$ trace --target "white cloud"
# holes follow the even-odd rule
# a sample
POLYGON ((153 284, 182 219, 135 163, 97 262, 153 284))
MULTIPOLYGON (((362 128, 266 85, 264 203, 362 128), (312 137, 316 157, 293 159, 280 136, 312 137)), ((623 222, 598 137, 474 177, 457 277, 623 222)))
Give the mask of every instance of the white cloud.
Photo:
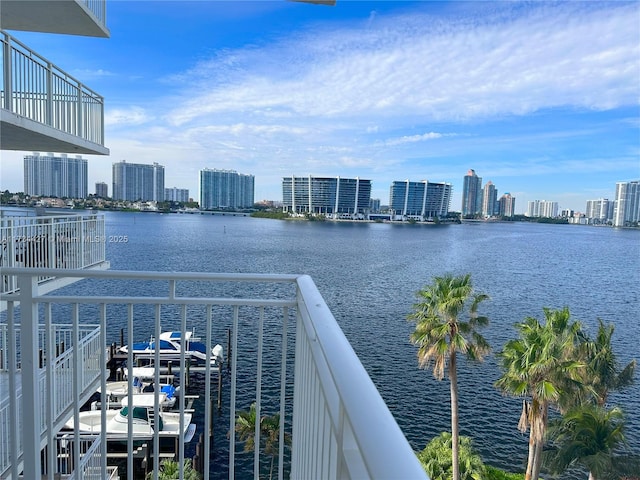
POLYGON ((467 120, 505 115, 523 115, 542 109, 563 106, 600 110, 638 103, 639 89, 637 80, 640 75, 637 5, 630 4, 535 6, 529 9, 506 7, 495 16, 478 21, 467 18, 450 19, 446 24, 427 15, 377 17, 367 28, 335 29, 319 28, 272 46, 227 52, 199 65, 192 73, 200 94, 189 91, 188 98, 169 115, 180 125, 225 112, 282 113, 308 119, 373 115, 385 117, 417 116, 438 121, 467 120))
POLYGON ((452 136, 455 134, 445 134, 433 132, 428 133, 409 136, 404 136, 399 138, 386 140, 384 143, 388 146, 402 145, 402 144, 419 142, 437 139, 441 138, 444 136, 452 136))
POLYGON ((111 109, 107 107, 105 111, 105 126, 128 126, 141 125, 146 123, 153 119, 153 116, 148 114, 146 110, 141 107, 134 106, 125 109, 119 108, 111 109))
POLYGON ((104 77, 110 77, 115 76, 115 73, 107 70, 101 69, 94 70, 82 69, 77 69, 73 71, 73 75, 78 78, 85 82, 88 80, 93 80, 97 78, 104 77))

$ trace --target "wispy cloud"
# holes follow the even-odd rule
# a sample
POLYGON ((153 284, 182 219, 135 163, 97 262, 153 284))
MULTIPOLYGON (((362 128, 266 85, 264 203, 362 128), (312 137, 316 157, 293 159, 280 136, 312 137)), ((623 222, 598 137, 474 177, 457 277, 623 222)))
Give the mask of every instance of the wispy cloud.
POLYGON ((632 4, 593 5, 575 4, 534 6, 529 9, 506 7, 497 14, 481 21, 464 17, 443 20, 424 15, 386 17, 376 16, 375 28, 366 28, 316 29, 282 41, 275 45, 221 53, 191 72, 201 94, 194 96, 172 111, 171 116, 178 126, 221 112, 252 112, 256 114, 275 110, 291 113, 303 118, 370 115, 393 116, 417 115, 436 121, 458 121, 505 115, 524 115, 542 109, 560 106, 603 110, 637 103, 640 48, 637 25, 638 7, 632 4))
POLYGON ((410 143, 420 142, 432 140, 447 137, 455 136, 455 134, 445 134, 433 132, 427 133, 408 136, 403 136, 399 138, 389 139, 384 142, 385 145, 390 146, 400 145, 410 143))
POLYGON ((101 69, 94 70, 82 69, 77 69, 72 71, 73 75, 85 81, 103 77, 112 77, 116 75, 115 73, 107 70, 101 69))
POLYGON ((115 127, 143 125, 153 119, 153 115, 151 115, 142 107, 133 106, 125 109, 118 108, 114 109, 107 109, 105 113, 105 125, 115 127))

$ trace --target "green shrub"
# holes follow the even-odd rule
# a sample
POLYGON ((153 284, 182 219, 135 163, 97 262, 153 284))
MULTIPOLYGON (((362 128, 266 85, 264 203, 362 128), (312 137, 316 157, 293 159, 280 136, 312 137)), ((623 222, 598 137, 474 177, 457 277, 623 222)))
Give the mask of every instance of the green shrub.
POLYGON ((486 465, 485 468, 486 475, 485 480, 524 480, 525 476, 524 474, 516 473, 510 473, 488 465, 486 465))

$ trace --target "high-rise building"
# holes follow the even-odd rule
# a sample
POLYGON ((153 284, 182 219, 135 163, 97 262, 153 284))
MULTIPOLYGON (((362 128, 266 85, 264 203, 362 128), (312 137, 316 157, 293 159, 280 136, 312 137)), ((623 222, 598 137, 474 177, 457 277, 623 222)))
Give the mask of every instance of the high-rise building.
POLYGON ((214 209, 227 209, 250 208, 254 206, 254 190, 255 180, 253 175, 241 174, 232 170, 227 170, 209 169, 207 168, 200 171, 200 208, 205 210, 214 209))
POLYGON ((529 201, 526 216, 531 217, 541 217, 556 218, 558 215, 558 204, 557 202, 541 200, 536 200, 532 201, 529 201))
POLYGON ((499 210, 497 200, 497 190, 495 186, 490 180, 485 185, 482 190, 482 215, 486 217, 492 217, 498 214, 499 210))
POLYGON ((381 200, 379 199, 372 199, 374 198, 370 199, 370 207, 369 205, 370 212, 379 212, 381 208, 381 200))
POLYGON ((620 182, 616 183, 615 203, 614 207, 613 222, 613 226, 623 226, 635 223, 640 222, 640 181, 631 181, 629 182, 620 182))
POLYGON ((108 185, 104 182, 96 182, 95 187, 95 193, 96 197, 104 198, 108 198, 108 185))
POLYGON ((165 188, 165 198, 164 196, 165 201, 180 202, 189 202, 189 189, 182 189, 174 187, 171 188, 165 188))
POLYGON ((612 202, 607 199, 602 198, 600 199, 587 201, 585 216, 590 223, 605 223, 613 218, 613 206, 614 202, 612 202))
POLYGON ((113 179, 113 199, 127 201, 164 201, 164 176, 165 178, 164 166, 154 163, 154 165, 130 163, 124 161, 113 163, 112 169, 113 179))
POLYGON ((452 187, 450 183, 436 183, 425 181, 416 182, 406 181, 393 181, 390 188, 390 207, 395 215, 410 216, 416 216, 424 219, 431 218, 441 218, 448 214, 451 199, 452 187))
POLYGON ((88 193, 88 186, 87 161, 80 156, 71 159, 65 153, 55 157, 53 153, 45 155, 35 154, 24 156, 24 191, 27 195, 56 197, 61 198, 86 198, 88 193))
POLYGON ((513 217, 515 213, 515 202, 516 198, 512 196, 509 192, 504 193, 498 201, 499 207, 499 215, 503 217, 513 217))
POLYGON ((326 177, 298 177, 292 176, 283 178, 282 184, 283 192, 283 211, 298 213, 310 213, 327 214, 336 216, 366 214, 370 206, 371 186, 371 181, 358 178, 326 177))
POLYGON ((462 197, 462 215, 465 216, 481 214, 482 209, 482 178, 477 176, 476 172, 472 169, 470 169, 464 179, 462 197))

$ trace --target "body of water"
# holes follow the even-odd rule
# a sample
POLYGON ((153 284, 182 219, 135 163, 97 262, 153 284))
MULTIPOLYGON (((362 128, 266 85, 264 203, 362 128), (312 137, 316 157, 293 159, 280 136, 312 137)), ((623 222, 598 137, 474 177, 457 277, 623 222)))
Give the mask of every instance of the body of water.
MULTIPOLYGON (((252 273, 303 273, 311 276, 414 449, 421 449, 435 436, 450 429, 449 385, 446 379, 438 383, 429 371, 417 369, 416 348, 408 342, 413 326, 405 320, 415 300, 415 292, 437 275, 471 273, 475 289, 492 297, 481 305, 481 313, 489 317, 491 324, 483 332, 495 352, 518 334, 512 325, 531 315, 543 320, 543 307, 556 308, 569 307, 573 317, 583 322, 590 334, 596 331, 598 318, 616 326, 613 342, 621 365, 640 358, 640 231, 579 226, 518 223, 471 223, 441 226, 335 222, 298 222, 215 215, 166 215, 160 214, 106 213, 107 235, 126 236, 128 242, 107 244, 107 257, 113 270, 141 270, 252 273)), ((523 471, 529 438, 516 430, 522 401, 505 397, 492 386, 501 373, 492 354, 481 365, 459 363, 460 413, 461 434, 470 436, 486 462, 513 471, 523 471)), ((628 442, 633 453, 640 454, 640 379, 632 387, 610 398, 626 412, 628 442)))

